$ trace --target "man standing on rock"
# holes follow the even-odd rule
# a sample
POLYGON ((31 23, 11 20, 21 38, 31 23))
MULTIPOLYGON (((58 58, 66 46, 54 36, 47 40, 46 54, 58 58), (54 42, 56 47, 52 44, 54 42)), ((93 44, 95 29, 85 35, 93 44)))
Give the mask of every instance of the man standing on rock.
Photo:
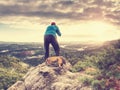
POLYGON ((58 55, 59 57, 60 48, 58 43, 56 34, 59 36, 61 36, 61 33, 58 27, 55 22, 52 22, 51 25, 48 26, 45 33, 44 38, 44 43, 45 55, 45 59, 49 57, 49 45, 51 44, 53 47, 57 57, 58 55))

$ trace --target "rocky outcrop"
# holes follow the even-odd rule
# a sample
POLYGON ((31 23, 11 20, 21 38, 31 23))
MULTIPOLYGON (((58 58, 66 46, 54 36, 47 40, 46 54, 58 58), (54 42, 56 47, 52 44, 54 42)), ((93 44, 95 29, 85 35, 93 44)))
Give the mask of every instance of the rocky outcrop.
POLYGON ((91 90, 91 88, 84 89, 87 87, 83 87, 79 80, 78 81, 79 74, 73 73, 69 71, 69 70, 71 66, 67 61, 66 65, 63 66, 63 68, 56 67, 52 66, 48 66, 44 63, 41 64, 35 67, 30 69, 29 71, 24 77, 22 81, 18 81, 13 85, 9 88, 7 89, 10 90, 91 90))

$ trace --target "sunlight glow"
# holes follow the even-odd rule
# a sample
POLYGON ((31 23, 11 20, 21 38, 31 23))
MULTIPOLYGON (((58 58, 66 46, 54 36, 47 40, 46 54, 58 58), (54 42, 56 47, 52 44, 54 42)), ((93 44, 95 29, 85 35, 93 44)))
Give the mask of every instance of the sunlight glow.
POLYGON ((66 41, 71 41, 69 40, 78 41, 96 41, 100 42, 101 40, 101 42, 110 40, 119 39, 120 37, 119 38, 120 34, 120 31, 118 30, 117 30, 116 26, 114 26, 108 23, 100 21, 90 21, 86 22, 73 24, 62 28, 65 30, 62 31, 65 36, 69 36, 70 37, 65 40, 66 41))
MULTIPOLYGON (((57 24, 60 29, 62 36, 57 39, 61 42, 93 42, 103 42, 105 41, 119 39, 120 37, 120 30, 115 26, 109 23, 101 21, 85 21, 81 22, 74 22, 63 24, 57 24)), ((0 28, 2 29, 0 35, 0 41, 6 41, 23 42, 43 42, 44 34, 46 27, 50 24, 43 24, 30 22, 24 21, 20 22, 17 22, 13 24, 13 23, 6 26, 8 27, 4 28, 0 28)))

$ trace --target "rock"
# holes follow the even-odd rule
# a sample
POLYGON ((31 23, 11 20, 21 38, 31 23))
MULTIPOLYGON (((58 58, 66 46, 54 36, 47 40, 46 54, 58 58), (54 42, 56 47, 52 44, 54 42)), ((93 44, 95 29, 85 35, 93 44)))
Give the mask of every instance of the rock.
MULTIPOLYGON (((9 88, 7 89, 10 90, 80 90, 82 87, 82 85, 78 79, 79 75, 80 74, 73 73, 68 70, 72 67, 71 66, 69 62, 67 62, 63 67, 63 68, 56 67, 52 66, 48 66, 44 63, 41 64, 35 67, 30 69, 28 73, 23 77, 23 81, 19 81, 17 82, 9 88)), ((83 88, 82 90, 84 90, 83 88)))
POLYGON ((23 81, 17 81, 14 85, 9 88, 8 90, 19 90, 17 89, 21 90, 25 90, 25 86, 23 81))

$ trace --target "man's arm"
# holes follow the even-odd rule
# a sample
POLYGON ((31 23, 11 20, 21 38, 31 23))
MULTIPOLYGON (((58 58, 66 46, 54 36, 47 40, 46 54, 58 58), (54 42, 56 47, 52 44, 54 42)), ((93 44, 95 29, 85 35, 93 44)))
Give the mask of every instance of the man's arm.
POLYGON ((61 36, 61 33, 58 27, 57 26, 56 34, 57 32, 58 36, 61 36))

